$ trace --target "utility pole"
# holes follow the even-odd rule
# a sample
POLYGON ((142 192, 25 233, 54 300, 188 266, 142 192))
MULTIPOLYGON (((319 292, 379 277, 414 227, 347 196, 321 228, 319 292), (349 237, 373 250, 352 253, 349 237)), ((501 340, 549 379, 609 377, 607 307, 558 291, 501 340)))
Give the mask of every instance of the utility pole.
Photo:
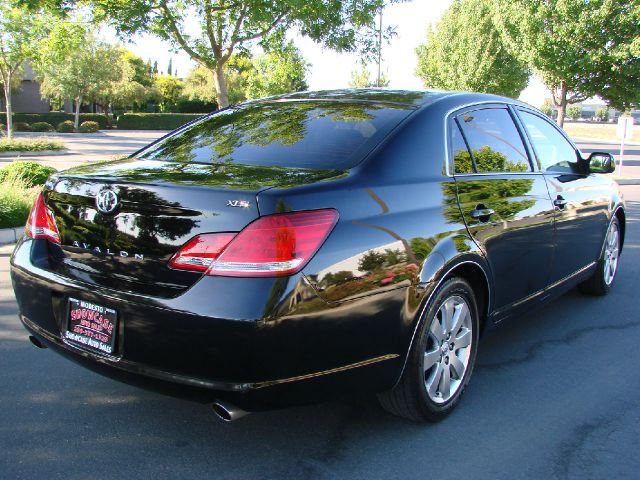
POLYGON ((376 86, 379 87, 381 86, 381 61, 382 39, 382 9, 380 10, 379 19, 378 44, 378 58, 377 63, 378 65, 376 86))

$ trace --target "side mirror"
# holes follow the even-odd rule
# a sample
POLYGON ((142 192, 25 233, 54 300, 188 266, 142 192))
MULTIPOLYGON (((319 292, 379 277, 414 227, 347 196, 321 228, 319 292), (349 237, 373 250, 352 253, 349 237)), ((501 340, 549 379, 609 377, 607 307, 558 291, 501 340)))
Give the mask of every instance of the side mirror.
POLYGON ((611 154, 604 152, 592 152, 587 161, 590 173, 613 173, 616 167, 614 158, 611 154))

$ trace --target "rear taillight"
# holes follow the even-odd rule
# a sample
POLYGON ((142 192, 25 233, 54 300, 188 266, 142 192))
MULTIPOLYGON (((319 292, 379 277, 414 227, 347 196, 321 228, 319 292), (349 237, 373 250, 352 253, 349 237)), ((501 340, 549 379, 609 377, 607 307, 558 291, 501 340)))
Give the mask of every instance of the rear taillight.
POLYGON ((249 225, 239 233, 222 253, 212 264, 207 274, 229 276, 273 276, 293 274, 303 268, 320 247, 338 221, 338 211, 331 209, 320 210, 269 215, 258 219, 249 225))
POLYGON ((223 250, 235 236, 235 233, 200 234, 190 240, 173 256, 169 262, 170 267, 177 269, 197 271, 206 271, 223 250))
POLYGON ((60 235, 53 215, 49 208, 45 205, 43 194, 40 192, 31 210, 25 226, 25 233, 30 237, 34 239, 45 239, 55 243, 60 243, 60 235))
POLYGON ((338 221, 338 211, 331 209, 321 210, 276 214, 259 218, 236 235, 230 234, 207 234, 194 237, 171 259, 170 264, 173 268, 206 271, 207 275, 234 276, 271 276, 290 275, 302 269, 320 247, 338 221), (204 251, 202 246, 208 244, 221 246, 219 250, 212 246, 209 257, 196 253, 204 251))

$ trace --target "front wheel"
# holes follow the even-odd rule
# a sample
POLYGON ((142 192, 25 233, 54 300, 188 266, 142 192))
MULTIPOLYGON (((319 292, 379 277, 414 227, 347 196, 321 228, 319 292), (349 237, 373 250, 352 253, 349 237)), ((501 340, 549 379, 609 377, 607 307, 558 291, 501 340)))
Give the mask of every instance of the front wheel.
POLYGON ((444 282, 434 294, 421 320, 402 376, 397 385, 390 391, 377 395, 381 404, 388 412, 416 421, 436 421, 447 415, 458 403, 470 378, 475 362, 477 350, 479 326, 479 317, 474 294, 470 285, 462 278, 454 277, 444 282))
POLYGON ((618 219, 614 217, 608 228, 603 247, 601 256, 597 264, 596 270, 590 278, 579 285, 580 291, 587 294, 602 296, 607 294, 614 282, 617 271, 620 249, 621 240, 620 233, 620 227, 618 219))

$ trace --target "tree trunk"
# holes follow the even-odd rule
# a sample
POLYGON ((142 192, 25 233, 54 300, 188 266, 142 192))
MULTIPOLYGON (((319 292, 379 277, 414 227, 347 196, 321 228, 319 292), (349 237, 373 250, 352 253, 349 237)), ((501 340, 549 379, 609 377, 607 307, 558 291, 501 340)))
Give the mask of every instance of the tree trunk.
POLYGON ((74 127, 75 131, 79 130, 80 111, 81 101, 82 103, 82 98, 80 95, 76 100, 76 107, 75 112, 74 127))
POLYGON ((216 87, 216 97, 218 105, 218 108, 225 108, 229 106, 229 102, 227 86, 225 77, 224 72, 223 65, 218 65, 213 71, 215 87, 216 87))
POLYGON ((556 105, 558 108, 557 123, 562 129, 564 122, 566 113, 567 101, 567 91, 566 84, 563 80, 560 85, 560 89, 558 101, 556 105))
POLYGON ((7 80, 4 84, 4 91, 6 107, 6 120, 7 136, 8 140, 11 140, 13 136, 13 130, 12 109, 11 86, 11 76, 9 76, 7 80))

